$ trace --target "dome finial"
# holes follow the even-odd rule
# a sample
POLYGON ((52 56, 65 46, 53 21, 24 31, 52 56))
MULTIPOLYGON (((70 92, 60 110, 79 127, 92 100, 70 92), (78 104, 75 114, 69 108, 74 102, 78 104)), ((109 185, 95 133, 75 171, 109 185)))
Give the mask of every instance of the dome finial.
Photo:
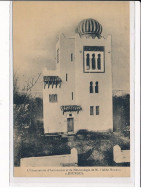
POLYGON ((75 31, 77 33, 81 36, 79 37, 85 36, 87 38, 91 37, 94 38, 96 37, 101 38, 102 28, 101 24, 97 21, 95 19, 89 18, 87 19, 85 19, 80 22, 77 27, 75 31))

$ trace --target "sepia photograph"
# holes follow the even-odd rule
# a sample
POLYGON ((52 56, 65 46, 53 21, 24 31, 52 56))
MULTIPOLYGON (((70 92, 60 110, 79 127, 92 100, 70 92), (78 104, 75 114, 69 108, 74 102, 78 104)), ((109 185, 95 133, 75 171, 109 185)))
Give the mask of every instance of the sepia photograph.
POLYGON ((12 16, 13 82, 13 168, 15 177, 130 177, 131 149, 130 126, 130 29, 130 3, 127 1, 117 1, 113 2, 109 1, 102 2, 94 1, 35 1, 12 2, 12 16))

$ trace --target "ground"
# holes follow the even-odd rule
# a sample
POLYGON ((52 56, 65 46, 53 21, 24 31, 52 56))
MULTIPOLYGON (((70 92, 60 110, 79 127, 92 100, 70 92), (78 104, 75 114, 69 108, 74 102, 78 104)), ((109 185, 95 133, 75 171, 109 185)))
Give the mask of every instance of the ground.
MULTIPOLYGON (((19 162, 20 158, 31 157, 45 156, 52 155, 65 154, 69 154, 71 149, 74 147, 78 150, 78 166, 117 166, 117 165, 113 160, 113 146, 118 144, 121 148, 122 149, 130 149, 130 143, 129 132, 120 133, 120 132, 116 133, 111 132, 103 133, 94 132, 90 132, 86 130, 80 130, 79 132, 75 134, 65 135, 57 134, 53 136, 38 135, 26 133, 22 134, 20 138, 21 138, 20 143, 21 141, 20 148, 20 152, 17 156, 15 162, 16 167, 17 166, 21 164, 19 162)), ((124 166, 129 166, 129 163, 125 163, 124 166)))

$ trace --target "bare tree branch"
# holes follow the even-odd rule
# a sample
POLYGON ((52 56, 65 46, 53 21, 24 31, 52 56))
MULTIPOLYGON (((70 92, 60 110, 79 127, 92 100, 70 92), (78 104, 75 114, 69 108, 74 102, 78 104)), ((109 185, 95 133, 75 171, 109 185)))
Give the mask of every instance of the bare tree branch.
POLYGON ((34 78, 33 78, 28 82, 26 87, 24 87, 24 91, 25 89, 27 93, 32 90, 32 89, 38 81, 41 75, 41 73, 39 73, 36 79, 34 78))

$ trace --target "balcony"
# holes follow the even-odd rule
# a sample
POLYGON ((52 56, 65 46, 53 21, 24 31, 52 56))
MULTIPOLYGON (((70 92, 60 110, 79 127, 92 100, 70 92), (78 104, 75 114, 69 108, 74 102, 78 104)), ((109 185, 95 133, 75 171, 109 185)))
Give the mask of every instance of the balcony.
POLYGON ((61 79, 59 76, 45 76, 43 77, 44 85, 44 90, 47 84, 48 88, 51 86, 52 88, 55 87, 57 88, 57 86, 61 87, 62 80, 61 79))
POLYGON ((60 107, 62 112, 63 112, 63 114, 66 112, 77 112, 77 115, 82 109, 82 107, 78 105, 64 105, 66 106, 62 106, 60 107))

